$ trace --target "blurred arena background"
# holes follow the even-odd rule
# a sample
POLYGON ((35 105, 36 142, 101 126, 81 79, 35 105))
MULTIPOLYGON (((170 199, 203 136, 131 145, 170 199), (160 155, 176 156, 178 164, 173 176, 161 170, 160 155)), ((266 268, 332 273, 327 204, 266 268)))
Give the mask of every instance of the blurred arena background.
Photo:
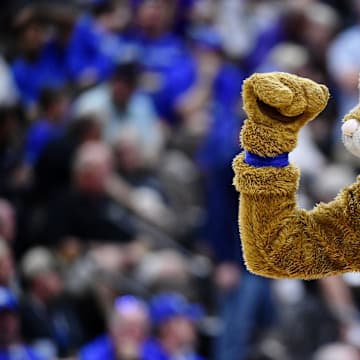
POLYGON ((310 208, 317 202, 331 200, 341 187, 351 183, 360 169, 360 162, 345 152, 340 139, 341 117, 358 102, 358 77, 360 70, 360 1, 269 0, 71 0, 47 1, 3 0, 0 6, 0 360, 38 360, 67 359, 94 360, 205 360, 360 360, 360 276, 355 274, 308 282, 290 280, 274 281, 251 275, 244 267, 237 224, 238 197, 232 185, 231 159, 241 151, 238 136, 244 117, 241 101, 242 80, 253 72, 282 71, 295 73, 326 84, 332 95, 326 110, 302 132, 299 145, 291 158, 303 171, 299 199, 301 207, 310 208))

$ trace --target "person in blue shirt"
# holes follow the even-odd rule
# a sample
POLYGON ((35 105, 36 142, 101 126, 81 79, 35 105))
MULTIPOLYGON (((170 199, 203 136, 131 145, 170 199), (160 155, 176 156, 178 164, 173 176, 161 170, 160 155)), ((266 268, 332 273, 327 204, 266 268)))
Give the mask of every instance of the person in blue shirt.
POLYGON ((99 85, 83 93, 73 104, 74 112, 79 115, 89 114, 93 114, 103 121, 103 139, 110 144, 118 144, 120 137, 124 134, 129 138, 129 133, 133 132, 140 142, 145 161, 153 161, 158 158, 162 148, 163 138, 162 128, 153 104, 149 96, 140 91, 138 87, 139 69, 138 65, 132 62, 117 65, 109 82, 99 85))
POLYGON ((47 87, 58 88, 63 87, 68 81, 65 58, 65 48, 53 37, 48 38, 47 29, 34 13, 29 13, 29 15, 21 17, 21 12, 18 16, 22 19, 17 24, 19 43, 21 46, 20 53, 14 60, 11 65, 13 76, 20 93, 21 102, 29 109, 33 109, 43 88, 47 87))
POLYGON ((31 167, 33 167, 48 144, 53 140, 60 136, 63 132, 64 123, 68 108, 68 100, 66 94, 62 90, 50 89, 44 89, 41 93, 39 101, 41 112, 41 117, 31 125, 27 132, 25 143, 24 155, 25 157, 25 163, 31 167))
POLYGON ((140 60, 144 71, 143 78, 143 87, 152 97, 157 110, 161 118, 173 125, 179 123, 179 118, 177 110, 181 96, 193 85, 196 79, 196 67, 194 59, 185 47, 181 39, 172 33, 170 31, 173 20, 173 8, 171 2, 163 1, 153 1, 143 0, 138 2, 135 13, 136 24, 138 25, 136 32, 136 36, 141 52, 140 60))
POLYGON ((137 47, 130 37, 127 33, 127 28, 130 17, 130 10, 125 4, 120 7, 111 0, 92 0, 90 3, 90 12, 81 17, 76 25, 69 45, 69 49, 67 59, 67 64, 72 80, 81 88, 85 88, 108 79, 112 74, 116 64, 132 60, 137 57, 137 47))
POLYGON ((218 262, 229 261, 242 262, 240 243, 236 230, 237 226, 237 207, 236 196, 232 184, 232 176, 231 165, 233 156, 238 148, 238 133, 242 125, 242 119, 239 113, 239 106, 242 81, 245 77, 245 73, 239 68, 225 60, 222 49, 222 39, 215 29, 208 26, 199 26, 192 29, 189 34, 193 51, 198 60, 199 66, 208 63, 215 64, 208 86, 207 110, 210 118, 208 127, 203 139, 199 146, 196 159, 200 169, 205 174, 205 195, 207 219, 204 229, 204 234, 218 262))
POLYGON ((218 307, 219 318, 226 325, 214 342, 214 353, 217 360, 237 359, 242 360, 247 358, 260 329, 267 329, 272 326, 275 318, 274 307, 269 280, 249 273, 245 268, 242 255, 241 243, 237 229, 238 204, 232 182, 233 174, 231 170, 232 157, 238 146, 238 140, 237 129, 241 129, 242 121, 234 112, 222 106, 217 106, 214 111, 212 124, 198 154, 198 162, 204 174, 205 182, 206 220, 204 228, 204 234, 215 260, 215 282, 217 287, 218 307))
POLYGON ((27 346, 22 344, 20 340, 20 323, 18 313, 18 303, 13 293, 8 288, 0 287, 0 360, 45 360, 32 349, 27 346))
POLYGON ((155 328, 156 337, 147 341, 144 346, 144 360, 168 360, 172 359, 195 360, 202 360, 201 356, 197 354, 195 349, 197 333, 196 325, 203 315, 203 310, 199 305, 189 303, 181 294, 171 292, 169 293, 161 293, 152 298, 150 305, 150 310, 152 322, 155 328))
POLYGON ((220 106, 234 113, 238 112, 238 108, 240 97, 241 85, 246 76, 245 71, 240 67, 235 65, 226 59, 224 55, 223 43, 223 39, 213 26, 206 25, 201 25, 193 27, 189 31, 189 37, 192 51, 197 60, 199 70, 197 71, 203 76, 208 75, 209 81, 203 80, 202 83, 208 83, 211 91, 210 103, 216 107, 220 106), (206 74, 202 68, 207 66, 212 68, 212 74, 206 74))
POLYGON ((109 320, 109 333, 103 335, 81 348, 78 356, 79 360, 101 360, 134 359, 144 359, 144 344, 147 337, 149 325, 149 317, 147 305, 142 299, 131 295, 124 295, 115 300, 113 311, 109 320))
POLYGON ((222 41, 213 28, 202 26, 192 30, 190 36, 195 54, 205 61, 218 63, 212 78, 209 111, 211 120, 207 131, 197 153, 197 162, 204 176, 204 191, 206 218, 203 229, 203 233, 216 265, 214 276, 217 292, 219 317, 224 325, 223 330, 214 341, 214 353, 217 360, 237 359, 242 360, 248 356, 259 329, 269 327, 272 323, 273 312, 269 280, 250 274, 244 267, 240 240, 238 230, 238 203, 232 182, 233 176, 231 165, 233 157, 239 147, 238 133, 242 127, 243 119, 239 110, 239 104, 242 82, 245 76, 244 71, 225 61, 222 52, 222 41))

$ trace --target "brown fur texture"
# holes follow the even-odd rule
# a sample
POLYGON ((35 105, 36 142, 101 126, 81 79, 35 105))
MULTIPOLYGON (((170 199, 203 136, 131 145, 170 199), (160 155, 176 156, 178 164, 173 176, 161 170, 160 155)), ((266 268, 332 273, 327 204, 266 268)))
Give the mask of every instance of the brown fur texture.
MULTIPOLYGON (((296 198, 299 176, 299 170, 292 164, 282 168, 266 167, 258 168, 245 164, 243 153, 234 159, 233 168, 235 173, 234 184, 240 195, 239 223, 245 262, 248 269, 256 274, 273 278, 291 278, 312 279, 352 271, 360 271, 360 178, 352 185, 346 188, 331 202, 327 204, 321 203, 309 212, 298 208, 296 198)), ((271 156, 292 150, 296 144, 299 129, 318 114, 325 106, 329 96, 326 88, 307 79, 284 73, 272 73, 268 74, 255 74, 245 81, 243 89, 244 105, 248 118, 241 134, 242 142, 245 149, 261 156, 271 156), (275 108, 277 112, 272 109, 260 110, 259 99, 275 108)))

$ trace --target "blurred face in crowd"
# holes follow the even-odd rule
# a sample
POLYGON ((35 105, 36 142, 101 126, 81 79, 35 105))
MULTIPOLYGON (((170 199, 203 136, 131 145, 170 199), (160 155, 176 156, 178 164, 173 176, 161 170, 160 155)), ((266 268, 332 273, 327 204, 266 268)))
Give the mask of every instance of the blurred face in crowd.
POLYGON ((40 50, 45 41, 46 32, 44 27, 40 23, 36 22, 28 23, 21 33, 21 45, 24 52, 30 54, 35 53, 40 50))
POLYGON ((11 310, 0 310, 0 348, 5 347, 11 345, 15 343, 19 340, 19 334, 20 330, 19 319, 17 313, 11 310))
POLYGON ((139 139, 135 129, 130 128, 125 130, 127 135, 119 139, 115 145, 114 153, 115 157, 116 165, 118 169, 126 173, 130 173, 139 169, 143 164, 143 156, 141 147, 139 143, 139 139))
POLYGON ((42 301, 46 302, 53 299, 57 297, 62 293, 63 289, 63 283, 59 273, 50 270, 36 275, 33 278, 31 282, 32 286, 31 287, 33 293, 42 301))
POLYGON ((139 345, 143 343, 147 336, 148 332, 149 325, 149 321, 147 311, 139 306, 138 306, 126 311, 118 311, 114 312, 111 326, 110 331, 112 337, 115 343, 119 345, 125 342, 131 342, 139 345))
POLYGON ((110 149, 106 145, 99 142, 89 142, 81 146, 76 156, 74 168, 74 179, 76 188, 82 192, 89 193, 103 193, 105 190, 107 182, 113 171, 112 157, 110 149))
POLYGON ((160 340, 164 342, 166 347, 166 343, 171 344, 173 350, 180 349, 178 350, 192 348, 196 341, 196 329, 195 325, 191 320, 186 317, 178 316, 179 317, 174 317, 168 320, 163 324, 161 325, 160 332, 160 340))
POLYGON ((107 30, 112 32, 119 31, 123 30, 129 23, 131 19, 131 14, 130 10, 129 5, 123 2, 118 5, 114 6, 113 10, 103 15, 101 20, 103 25, 107 30))
POLYGON ((9 243, 13 241, 15 237, 16 233, 16 229, 15 212, 12 206, 8 201, 0 199, 0 233, 1 237, 9 243))
POLYGON ((174 7, 173 1, 155 0, 144 0, 140 6, 137 13, 137 21, 138 25, 148 36, 152 37, 156 37, 161 35, 166 32, 170 25, 173 17, 174 7))
POLYGON ((114 103, 120 108, 121 108, 125 107, 133 93, 135 89, 135 85, 132 84, 120 78, 114 78, 111 82, 112 96, 114 103))

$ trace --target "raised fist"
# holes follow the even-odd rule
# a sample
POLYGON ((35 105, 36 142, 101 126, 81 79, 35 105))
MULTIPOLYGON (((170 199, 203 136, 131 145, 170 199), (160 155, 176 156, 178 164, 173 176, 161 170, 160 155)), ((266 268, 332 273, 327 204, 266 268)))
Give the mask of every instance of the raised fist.
POLYGON ((326 86, 318 84, 311 80, 287 73, 277 72, 272 73, 254 74, 243 82, 243 96, 244 108, 248 116, 244 124, 241 134, 241 140, 243 148, 248 151, 257 155, 265 157, 273 157, 280 154, 290 152, 296 145, 299 130, 308 122, 314 119, 326 106, 329 96, 329 92, 326 86))

